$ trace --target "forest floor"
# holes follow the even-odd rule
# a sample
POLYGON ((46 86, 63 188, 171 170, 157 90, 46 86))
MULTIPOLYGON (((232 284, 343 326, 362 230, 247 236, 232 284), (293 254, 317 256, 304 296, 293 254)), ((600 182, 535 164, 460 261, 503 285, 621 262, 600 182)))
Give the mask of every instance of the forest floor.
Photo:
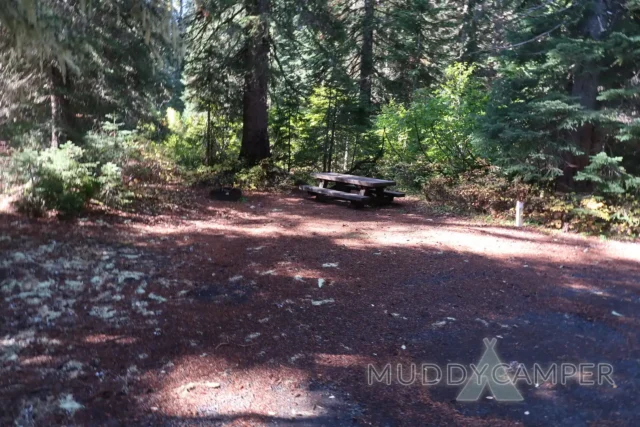
POLYGON ((319 203, 296 194, 250 194, 243 203, 209 201, 205 191, 165 188, 158 197, 169 201, 156 211, 142 207, 139 213, 94 212, 72 221, 30 220, 8 213, 0 214, 0 370, 0 425, 333 426, 522 425, 632 425, 638 422, 640 391, 640 247, 635 244, 477 223, 452 216, 426 216, 416 200, 402 200, 394 206, 356 210, 334 203, 319 203), (574 362, 612 363, 615 385, 580 386, 575 383, 519 385, 524 402, 500 403, 487 392, 478 403, 457 402, 461 386, 385 383, 367 384, 367 366, 423 364, 477 363, 484 351, 483 338, 497 338, 497 352, 509 366, 574 362))

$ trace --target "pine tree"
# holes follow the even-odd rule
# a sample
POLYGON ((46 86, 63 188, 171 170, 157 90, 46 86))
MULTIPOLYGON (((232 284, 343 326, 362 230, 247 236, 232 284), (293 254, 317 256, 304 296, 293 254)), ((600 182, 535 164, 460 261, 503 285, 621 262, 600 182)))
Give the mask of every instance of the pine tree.
POLYGON ((542 7, 528 2, 515 14, 522 17, 512 23, 509 45, 500 50, 498 76, 494 82, 483 134, 478 142, 487 156, 505 167, 508 171, 521 175, 526 179, 556 182, 566 189, 578 188, 589 189, 594 187, 574 182, 574 177, 588 166, 595 155, 601 162, 604 156, 624 155, 637 140, 633 136, 633 117, 637 113, 636 104, 631 99, 637 87, 636 71, 640 57, 636 54, 639 41, 640 25, 631 3, 609 2, 596 0, 583 3, 566 2, 550 3, 542 7))

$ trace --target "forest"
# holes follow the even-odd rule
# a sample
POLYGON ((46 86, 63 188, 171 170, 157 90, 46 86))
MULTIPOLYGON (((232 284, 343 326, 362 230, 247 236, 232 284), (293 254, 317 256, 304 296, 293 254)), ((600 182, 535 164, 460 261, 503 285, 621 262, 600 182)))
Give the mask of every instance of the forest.
POLYGON ((439 209, 509 216, 515 200, 524 200, 530 222, 594 233, 639 234, 640 118, 640 3, 636 0, 497 0, 242 0, 6 0, 0 6, 0 182, 3 192, 16 194, 18 208, 36 216, 52 210, 66 215, 82 211, 91 200, 110 206, 125 206, 135 199, 139 182, 168 175, 186 177, 188 182, 221 183, 249 189, 282 188, 306 181, 312 171, 332 171, 394 179, 400 188, 421 195, 439 209))
POLYGON ((0 0, 0 426, 333 427, 389 427, 638 426, 640 407, 640 0, 0 0))

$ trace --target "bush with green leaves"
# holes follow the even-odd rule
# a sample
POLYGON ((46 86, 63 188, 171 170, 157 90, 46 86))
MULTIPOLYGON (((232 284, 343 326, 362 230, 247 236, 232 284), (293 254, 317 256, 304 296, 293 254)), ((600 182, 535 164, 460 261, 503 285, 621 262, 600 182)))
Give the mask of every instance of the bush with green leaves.
POLYGON ((587 181, 593 184, 597 193, 609 195, 614 194, 637 193, 640 188, 640 178, 630 175, 621 164, 622 157, 609 157, 605 152, 601 152, 596 155, 590 157, 590 163, 573 178, 578 181, 587 181))
POLYGON ((110 206, 123 205, 125 198, 121 168, 113 162, 100 163, 88 158, 86 150, 69 142, 57 148, 49 148, 41 151, 28 149, 16 153, 12 159, 12 170, 16 183, 25 185, 23 196, 18 202, 18 208, 31 215, 40 215, 49 210, 55 210, 66 217, 82 211, 90 199, 94 198, 110 206))
MULTIPOLYGON (((459 63, 446 68, 444 81, 434 90, 421 89, 415 92, 413 102, 407 106, 393 102, 383 107, 381 114, 377 117, 375 125, 377 134, 384 141, 385 159, 390 164, 404 164, 407 171, 414 169, 411 175, 421 168, 426 168, 443 175, 455 175, 477 166, 477 156, 472 141, 472 136, 479 126, 479 118, 483 113, 486 102, 486 96, 480 83, 473 75, 473 68, 459 63)), ((410 178, 409 186, 414 186, 415 178, 410 178)))
POLYGON ((162 144, 168 155, 181 169, 189 171, 195 170, 204 163, 206 152, 205 148, 206 124, 206 118, 201 114, 186 114, 183 116, 176 110, 169 108, 166 115, 167 126, 170 133, 165 139, 162 144))
POLYGON ((393 161, 384 157, 377 165, 373 174, 378 177, 394 180, 399 188, 408 191, 420 191, 424 186, 437 172, 431 164, 423 160, 418 160, 411 162, 405 162, 393 161))
POLYGON ((235 174, 235 181, 242 189, 257 190, 264 190, 278 186, 283 181, 287 178, 289 174, 275 165, 271 159, 265 159, 255 166, 248 168, 243 168, 235 174))
POLYGON ((21 171, 21 177, 26 185, 24 197, 18 204, 24 211, 34 214, 40 213, 44 210, 54 209, 65 215, 73 214, 81 211, 90 198, 95 195, 99 187, 95 174, 95 163, 87 163, 82 161, 83 152, 82 148, 67 142, 59 148, 50 148, 39 152, 34 150, 25 150, 16 154, 14 158, 14 169, 21 171))
POLYGON ((455 177, 435 176, 428 180, 424 187, 424 193, 427 201, 434 210, 443 210, 461 213, 489 214, 496 218, 512 220, 515 214, 514 206, 517 200, 524 201, 525 211, 525 218, 527 222, 554 228, 600 235, 605 234, 636 237, 640 235, 640 201, 634 194, 610 192, 606 197, 589 194, 557 193, 540 186, 510 179, 501 169, 494 167, 484 167, 455 177))
POLYGON ((111 163, 118 165, 125 165, 131 158, 136 156, 137 152, 136 147, 136 132, 123 129, 124 123, 118 121, 117 117, 113 115, 107 115, 108 121, 102 122, 98 129, 89 132, 83 137, 82 145, 84 153, 82 157, 100 165, 111 163))

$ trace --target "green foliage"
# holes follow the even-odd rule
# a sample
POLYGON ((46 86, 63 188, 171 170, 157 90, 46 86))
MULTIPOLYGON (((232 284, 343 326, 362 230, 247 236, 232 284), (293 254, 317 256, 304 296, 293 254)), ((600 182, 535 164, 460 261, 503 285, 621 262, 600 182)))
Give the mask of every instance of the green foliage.
POLYGON ((113 163, 109 162, 104 164, 100 167, 100 171, 97 180, 98 187, 97 198, 109 206, 117 206, 125 204, 128 194, 124 192, 122 181, 122 171, 120 167, 113 163))
POLYGON ((235 181, 242 189, 259 190, 264 190, 275 187, 287 178, 288 174, 277 166, 269 159, 265 159, 257 165, 250 168, 242 169, 235 174, 235 181))
POLYGON ((183 118, 179 112, 169 107, 167 114, 167 127, 171 132, 167 138, 163 141, 163 145, 166 149, 169 155, 177 164, 185 169, 190 170, 194 169, 203 164, 205 154, 203 140, 206 130, 205 131, 206 124, 201 116, 197 115, 183 118))
POLYGON ((491 162, 503 167, 511 176, 519 176, 528 182, 551 182, 563 174, 563 155, 567 153, 578 153, 577 149, 573 148, 569 137, 564 130, 573 126, 581 109, 568 97, 556 93, 546 94, 538 81, 530 77, 531 71, 519 66, 508 66, 503 69, 503 77, 494 84, 481 129, 474 141, 480 153, 491 162))
POLYGON ((407 107, 393 102, 384 107, 376 122, 377 133, 385 142, 386 159, 393 163, 410 164, 416 162, 419 169, 421 163, 429 164, 432 170, 444 175, 453 175, 477 166, 477 157, 470 139, 478 127, 478 118, 482 116, 486 100, 482 87, 477 79, 473 77, 473 68, 458 63, 446 68, 444 81, 434 91, 420 90, 415 93, 413 102, 407 107))
POLYGON ((124 123, 118 121, 117 116, 109 114, 107 117, 109 121, 101 123, 100 127, 89 132, 84 136, 82 145, 84 152, 84 158, 90 159, 100 165, 108 163, 113 163, 117 165, 124 165, 135 154, 135 143, 136 131, 124 130, 124 123))
POLYGON ((58 149, 52 148, 39 152, 31 150, 26 150, 14 156, 15 166, 24 172, 27 179, 25 191, 25 197, 21 202, 21 209, 31 213, 41 213, 43 209, 49 210, 54 209, 65 215, 71 215, 80 212, 99 187, 94 171, 96 164, 82 162, 83 150, 71 143, 66 143, 58 149))
POLYGON ((409 191, 418 191, 422 190, 425 184, 436 175, 438 175, 438 171, 434 169, 434 165, 422 159, 417 159, 410 162, 400 162, 388 157, 384 157, 376 166, 374 175, 394 180, 399 188, 409 191))
POLYGON ((184 172, 193 171, 204 165, 213 166, 217 164, 222 165, 222 169, 229 169, 230 165, 235 162, 239 151, 239 124, 227 122, 224 117, 218 116, 215 112, 205 113, 194 111, 194 104, 188 104, 188 109, 182 114, 170 107, 167 111, 165 121, 170 132, 161 144, 167 154, 184 172))
POLYGON ((575 180, 582 181, 589 181, 595 184, 597 191, 602 194, 622 194, 626 192, 636 192, 640 187, 640 178, 632 176, 626 172, 625 168, 620 165, 623 157, 609 157, 604 151, 594 156, 590 156, 590 164, 576 175, 575 180))
POLYGON ((120 130, 121 124, 114 118, 112 122, 105 123, 100 129, 89 133, 85 139, 84 148, 69 142, 58 148, 49 148, 44 150, 28 149, 17 152, 12 158, 12 173, 14 181, 25 186, 23 196, 19 203, 21 209, 35 215, 41 214, 48 210, 55 210, 64 215, 73 215, 83 210, 89 200, 93 198, 109 206, 121 206, 127 203, 130 194, 125 191, 122 179, 122 165, 126 165, 134 154, 133 132, 120 130))
POLYGON ((510 210, 517 200, 524 200, 532 191, 533 187, 519 181, 511 181, 495 167, 483 167, 454 176, 434 176, 425 183, 423 189, 427 201, 433 203, 446 204, 461 212, 470 212, 497 215, 510 210))
POLYGON ((429 206, 435 210, 445 210, 470 214, 489 214, 494 217, 513 221, 515 214, 514 203, 518 200, 524 201, 525 211, 525 218, 527 222, 554 228, 599 235, 608 234, 635 237, 640 236, 640 199, 630 194, 610 194, 606 197, 572 193, 564 194, 552 192, 538 186, 510 179, 496 167, 484 167, 453 177, 434 176, 425 183, 423 190, 429 206))
MULTIPOLYGON (((640 133, 637 126, 638 68, 640 47, 640 26, 636 15, 630 12, 631 5, 605 5, 600 9, 590 2, 568 4, 551 3, 542 8, 522 3, 521 19, 514 21, 507 39, 515 48, 501 50, 494 60, 497 75, 493 82, 486 116, 475 140, 481 154, 492 163, 503 167, 505 171, 528 181, 551 184, 560 183, 565 190, 581 188, 580 182, 588 179, 597 184, 598 170, 582 171, 588 165, 587 158, 593 159, 604 149, 614 157, 623 157, 620 163, 631 174, 639 173, 635 160, 640 133), (572 180, 577 177, 578 185, 572 180)), ((621 191, 607 179, 609 187, 597 185, 599 191, 621 191)), ((612 169, 613 164, 594 166, 612 169)))

